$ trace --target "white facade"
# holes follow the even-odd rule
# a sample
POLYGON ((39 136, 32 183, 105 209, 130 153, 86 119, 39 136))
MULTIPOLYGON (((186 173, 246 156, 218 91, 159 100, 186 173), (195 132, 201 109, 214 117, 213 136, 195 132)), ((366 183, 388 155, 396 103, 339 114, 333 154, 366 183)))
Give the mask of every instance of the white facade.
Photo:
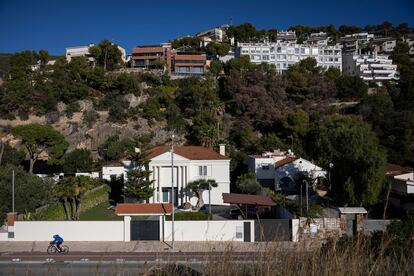
POLYGON ((408 34, 403 37, 403 41, 408 44, 409 48, 410 46, 409 53, 410 55, 414 55, 414 34, 408 34))
POLYGON ((90 44, 87 46, 82 46, 70 47, 66 48, 66 58, 67 62, 71 62, 72 57, 73 58, 80 57, 87 57, 89 62, 93 62, 96 60, 92 57, 90 57, 89 48, 93 46, 94 46, 94 44, 90 44))
MULTIPOLYGON (((67 62, 70 62, 72 58, 79 57, 86 57, 90 63, 95 63, 95 58, 91 57, 89 52, 89 48, 95 46, 95 44, 89 44, 88 46, 84 46, 70 47, 66 48, 66 58, 67 62)), ((120 50, 121 54, 121 58, 123 62, 126 62, 126 50, 118 45, 117 44, 117 48, 120 50)))
MULTIPOLYGON (((174 156, 174 186, 176 203, 179 205, 189 202, 193 195, 186 187, 189 182, 201 179, 212 179, 216 181, 219 186, 211 188, 211 201, 208 196, 210 191, 205 191, 203 195, 204 202, 207 204, 220 205, 224 205, 222 197, 222 193, 230 193, 230 159, 222 160, 191 160, 175 153, 174 156)), ((152 178, 154 181, 154 196, 150 200, 151 203, 155 203, 170 202, 171 190, 171 152, 167 152, 150 159, 149 168, 152 172, 152 178)))
POLYGON ((393 65, 391 59, 386 55, 379 55, 376 54, 372 55, 344 55, 342 61, 343 59, 343 71, 344 75, 357 76, 361 77, 364 81, 371 81, 380 83, 383 81, 398 80, 399 78, 397 69, 397 65, 393 65))
POLYGON ((324 69, 335 68, 342 70, 342 59, 341 48, 338 46, 324 46, 312 45, 298 44, 290 42, 277 42, 275 43, 239 43, 236 54, 237 58, 243 55, 250 57, 250 61, 255 64, 259 64, 263 62, 275 65, 276 69, 280 73, 288 69, 288 67, 297 63, 302 60, 310 57, 316 59, 317 65, 323 67, 324 69))
POLYGON ((412 171, 411 173, 407 173, 399 175, 394 176, 392 184, 392 190, 395 192, 402 194, 414 194, 414 174, 412 171))
POLYGON ((298 158, 286 152, 275 151, 262 154, 263 155, 255 155, 249 156, 247 162, 249 170, 255 173, 257 178, 262 185, 277 190, 283 190, 288 191, 293 190, 295 181, 301 173, 307 173, 313 180, 321 177, 326 178, 326 171, 309 161, 302 158, 298 158))
POLYGON ((376 38, 372 40, 373 48, 373 50, 377 52, 378 53, 383 53, 390 54, 393 52, 397 42, 398 41, 394 38, 389 37, 387 38, 376 38))

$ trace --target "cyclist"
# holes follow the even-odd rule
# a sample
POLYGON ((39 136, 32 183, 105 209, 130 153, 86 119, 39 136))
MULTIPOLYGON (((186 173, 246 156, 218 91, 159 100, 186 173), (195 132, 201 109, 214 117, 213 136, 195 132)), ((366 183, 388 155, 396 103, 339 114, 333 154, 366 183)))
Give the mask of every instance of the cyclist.
POLYGON ((62 237, 61 237, 57 234, 56 233, 53 237, 54 240, 49 243, 52 244, 56 244, 56 246, 59 252, 63 251, 62 250, 60 246, 64 241, 62 237))

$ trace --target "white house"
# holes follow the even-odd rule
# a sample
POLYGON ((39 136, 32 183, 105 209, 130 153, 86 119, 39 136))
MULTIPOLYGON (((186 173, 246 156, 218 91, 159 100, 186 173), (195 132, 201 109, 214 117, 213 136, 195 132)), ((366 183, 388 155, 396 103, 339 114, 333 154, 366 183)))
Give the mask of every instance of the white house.
POLYGON ((406 194, 414 194, 414 168, 408 167, 403 167, 398 165, 392 164, 387 165, 386 175, 388 180, 391 184, 391 191, 397 194, 403 195, 406 194))
POLYGON ((250 155, 247 162, 249 170, 255 173, 259 182, 260 182, 262 186, 272 188, 276 190, 292 191, 295 187, 295 180, 303 173, 308 174, 313 180, 321 177, 326 178, 326 171, 320 167, 305 159, 294 156, 290 151, 284 152, 277 150, 276 151, 263 153, 262 155, 250 155))
MULTIPOLYGON (((219 185, 211 189, 211 201, 208 196, 209 192, 205 190, 203 197, 205 204, 223 205, 222 193, 230 193, 230 159, 224 155, 224 146, 222 145, 220 149, 220 154, 208 148, 197 146, 190 146, 174 147, 174 188, 176 204, 180 205, 186 202, 190 202, 190 200, 193 195, 187 188, 187 184, 192 181, 200 179, 214 179, 219 185)), ((152 172, 152 178, 154 181, 154 195, 150 200, 151 203, 161 203, 170 201, 171 193, 171 146, 160 146, 150 150, 147 158, 150 159, 149 168, 152 172)))
MULTIPOLYGON (((174 181, 175 203, 181 205, 187 202, 193 197, 193 193, 187 189, 187 184, 192 181, 200 179, 213 179, 218 183, 218 187, 213 187, 210 192, 211 196, 211 204, 216 205, 223 205, 222 193, 230 193, 230 159, 225 154, 224 145, 221 145, 219 153, 207 148, 198 146, 190 146, 174 147, 174 181)), ((159 146, 151 149, 148 154, 149 164, 149 170, 152 171, 151 178, 154 182, 154 195, 149 200, 150 203, 163 203, 170 202, 171 198, 171 146, 159 146)), ((123 177, 127 186, 127 171, 133 167, 131 161, 126 160, 124 161, 103 166, 102 171, 102 178, 109 181, 113 177, 123 177)), ((205 191, 203 194, 204 203, 210 204, 209 191, 205 191)))
POLYGON ((109 181, 114 177, 117 178, 123 177, 125 182, 127 178, 127 170, 130 169, 131 163, 131 161, 127 160, 124 161, 111 163, 106 165, 102 167, 102 179, 109 181))
MULTIPOLYGON (((85 57, 88 59, 89 63, 93 65, 95 62, 95 58, 91 57, 91 56, 89 52, 89 48, 95 46, 93 43, 86 46, 82 46, 70 47, 66 48, 66 58, 67 62, 70 62, 72 58, 79 57, 85 57)), ((126 62, 126 50, 118 45, 117 46, 121 53, 121 58, 123 62, 126 62)))

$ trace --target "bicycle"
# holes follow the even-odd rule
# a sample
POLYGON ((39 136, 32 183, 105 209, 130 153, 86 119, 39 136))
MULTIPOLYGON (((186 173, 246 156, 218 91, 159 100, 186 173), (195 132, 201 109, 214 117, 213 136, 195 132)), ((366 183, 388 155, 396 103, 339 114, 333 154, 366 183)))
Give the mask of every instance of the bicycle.
POLYGON ((58 249, 56 244, 49 244, 48 248, 47 249, 47 253, 50 254, 68 254, 69 252, 69 247, 65 245, 61 245, 61 251, 58 249))

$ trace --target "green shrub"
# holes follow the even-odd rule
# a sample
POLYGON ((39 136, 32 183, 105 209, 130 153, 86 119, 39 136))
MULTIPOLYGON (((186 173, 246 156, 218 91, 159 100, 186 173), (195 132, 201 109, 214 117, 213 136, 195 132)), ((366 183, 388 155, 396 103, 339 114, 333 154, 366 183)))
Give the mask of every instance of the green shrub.
MULTIPOLYGON (((179 213, 175 213, 174 218, 176 220, 208 220, 209 216, 208 214, 200 212, 177 212, 179 213)), ((170 221, 171 220, 171 216, 166 216, 166 220, 170 221)))
MULTIPOLYGON (((91 193, 86 195, 82 203, 82 208, 81 213, 82 213, 94 207, 103 202, 108 201, 108 195, 110 191, 110 186, 106 185, 91 193)), ((34 217, 39 220, 65 220, 65 214, 63 206, 60 202, 56 202, 49 205, 46 209, 34 214, 34 217)))

